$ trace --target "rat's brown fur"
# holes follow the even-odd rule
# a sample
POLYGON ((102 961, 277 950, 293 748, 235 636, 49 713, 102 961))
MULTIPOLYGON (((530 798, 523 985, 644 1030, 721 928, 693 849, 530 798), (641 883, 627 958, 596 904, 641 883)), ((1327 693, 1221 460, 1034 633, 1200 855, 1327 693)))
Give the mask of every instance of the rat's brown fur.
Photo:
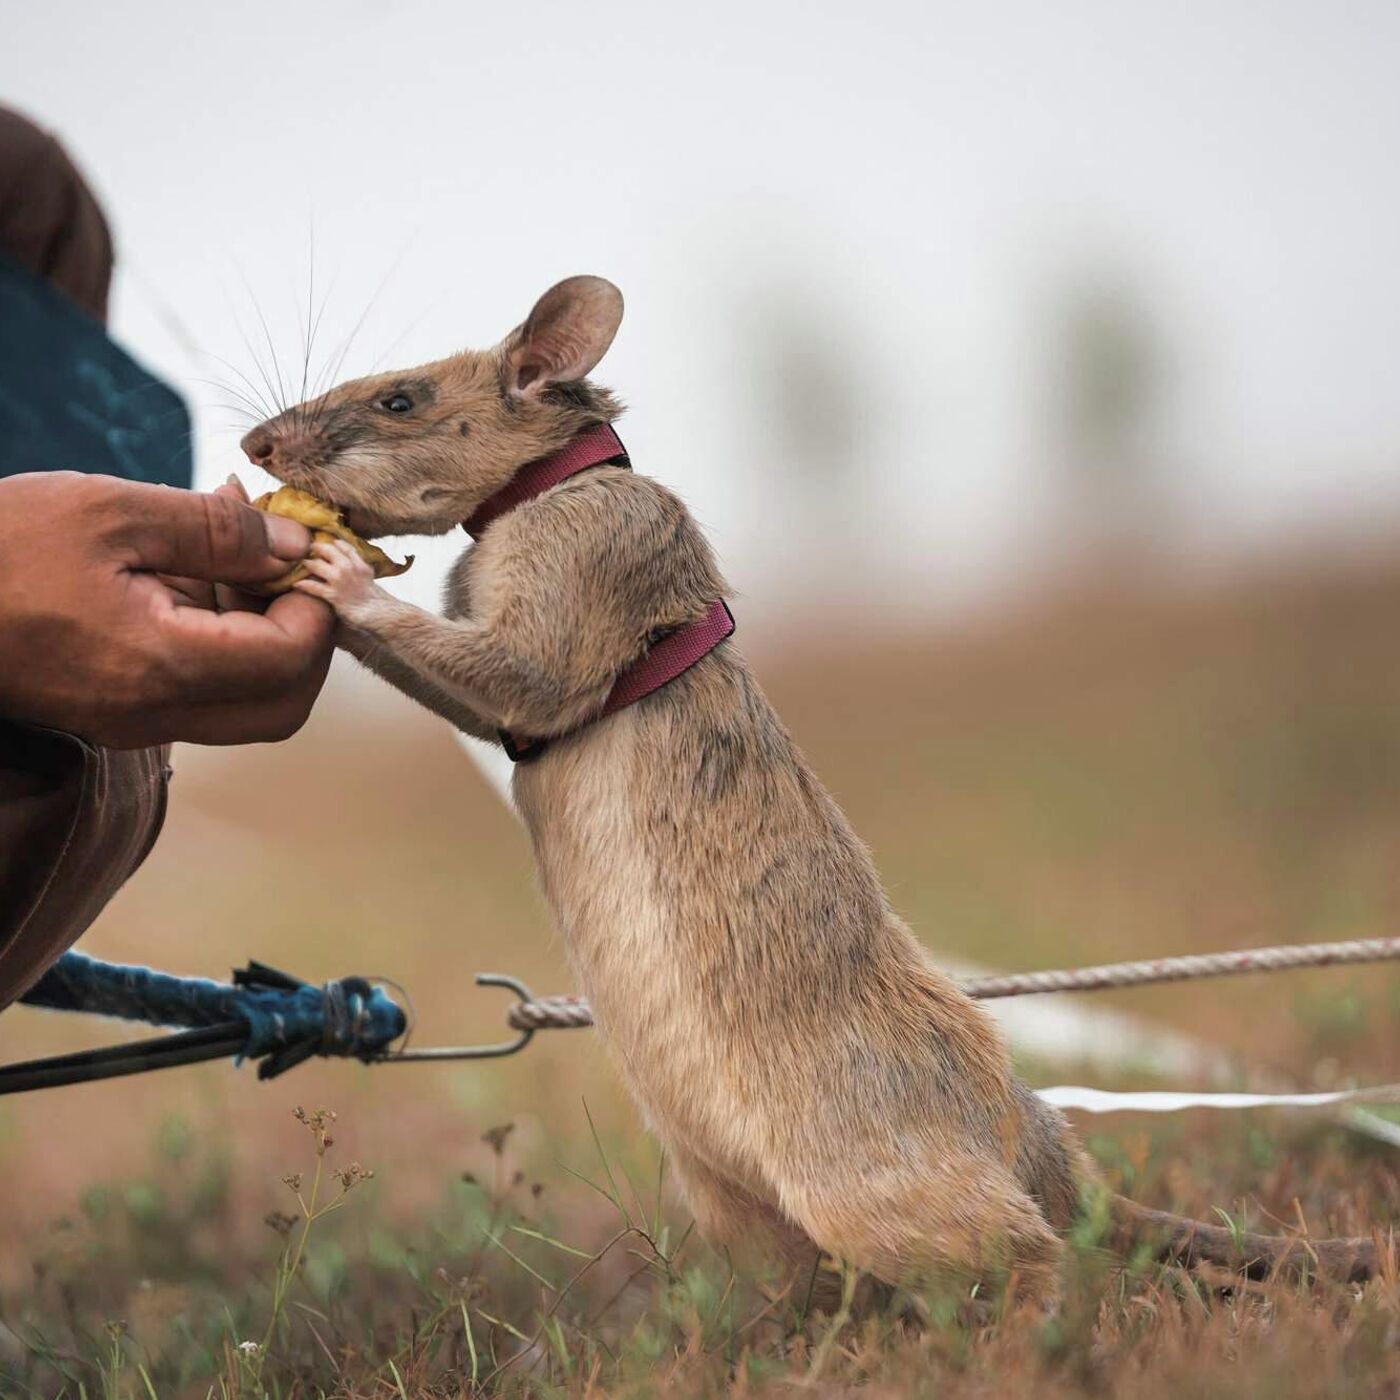
MULTIPOLYGON (((576 973, 633 1094, 667 1148, 703 1234, 722 1247, 762 1252, 808 1272, 823 1252, 893 1285, 1012 1269, 1024 1295, 1053 1300, 1063 1241, 1091 1172, 1065 1120, 1019 1083, 993 1020, 934 965, 889 905, 869 854, 801 756, 732 643, 726 643, 660 692, 591 726, 617 674, 640 656, 657 633, 700 617, 727 589, 701 532, 678 497, 647 477, 609 466, 575 477, 497 519, 451 571, 442 618, 395 599, 329 550, 307 589, 338 607, 348 648, 385 679, 470 734, 494 740, 499 729, 554 740, 537 762, 517 768, 513 788, 576 973)), ((621 295, 599 278, 574 278, 549 291, 519 329, 492 352, 459 354, 412 371, 351 382, 254 430, 244 448, 275 475, 343 507, 362 535, 448 531, 523 466, 620 411, 609 395, 585 381, 621 321, 621 295), (383 407, 399 393, 414 401, 401 416, 383 407)), ((1122 1239, 1152 1233, 1170 1256, 1268 1268, 1289 1256, 1351 1274, 1370 1269, 1370 1243, 1338 1241, 1310 1247, 1245 1236, 1242 1255, 1229 1232, 1118 1203, 1122 1239)))

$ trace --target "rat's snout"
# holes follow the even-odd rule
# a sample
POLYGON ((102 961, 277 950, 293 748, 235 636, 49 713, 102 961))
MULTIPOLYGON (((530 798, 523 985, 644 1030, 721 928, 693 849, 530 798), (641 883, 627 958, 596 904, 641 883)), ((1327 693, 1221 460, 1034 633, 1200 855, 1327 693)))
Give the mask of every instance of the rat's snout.
POLYGON ((264 421, 246 433, 239 445, 251 463, 284 483, 315 491, 323 490, 317 478, 318 470, 326 465, 331 455, 321 435, 301 422, 295 412, 264 421))
POLYGON ((247 433, 242 439, 240 445, 245 454, 254 465, 265 468, 270 464, 276 447, 276 438, 266 425, 260 425, 247 433))
POLYGON ((276 417, 258 425, 242 437, 240 445, 247 458, 256 466, 275 475, 309 465, 308 457, 315 455, 318 443, 298 422, 276 417))

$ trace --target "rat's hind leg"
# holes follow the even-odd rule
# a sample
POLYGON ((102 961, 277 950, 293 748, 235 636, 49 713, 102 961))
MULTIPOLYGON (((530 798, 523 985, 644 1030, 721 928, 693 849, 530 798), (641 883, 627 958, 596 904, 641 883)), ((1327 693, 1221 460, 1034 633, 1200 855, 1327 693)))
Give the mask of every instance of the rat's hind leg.
POLYGON ((713 1247, 730 1255, 735 1262, 746 1261, 777 1266, 800 1282, 796 1287, 805 1288, 805 1280, 811 1275, 821 1251, 802 1230, 772 1205, 683 1150, 667 1149, 674 1176, 691 1211, 699 1234, 713 1247))
POLYGON ((793 1216, 823 1249, 891 1285, 967 1284, 999 1275, 1013 1280, 1017 1298, 1050 1307, 1057 1301, 1063 1244, 1033 1200, 1018 1186, 1006 1167, 960 1154, 937 1160, 873 1168, 838 1182, 805 1185, 792 1201, 793 1216))
MULTIPOLYGON (((778 1207, 706 1166, 703 1162, 682 1151, 671 1155, 677 1181, 694 1215, 697 1231, 715 1248, 729 1255, 733 1262, 778 1269, 793 1311, 835 1314, 843 1302, 843 1279, 838 1265, 800 1226, 784 1215, 778 1207)), ((857 1316, 887 1305, 892 1292, 880 1280, 867 1276, 859 1278, 851 1305, 857 1316)))

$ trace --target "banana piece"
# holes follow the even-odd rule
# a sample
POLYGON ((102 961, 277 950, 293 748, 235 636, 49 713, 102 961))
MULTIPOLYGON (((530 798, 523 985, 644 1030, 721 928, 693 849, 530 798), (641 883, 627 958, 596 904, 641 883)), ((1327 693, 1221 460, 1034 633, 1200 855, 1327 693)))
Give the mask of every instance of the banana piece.
MULTIPOLYGON (((255 509, 295 520, 311 531, 315 540, 322 543, 336 538, 350 545, 371 568, 376 578, 393 577, 405 573, 415 560, 411 555, 402 563, 398 563, 375 545, 359 537, 344 524, 340 510, 306 492, 290 486, 283 486, 257 498, 251 503, 255 509)), ((271 595, 281 594, 292 588, 296 582, 309 574, 306 565, 298 563, 282 576, 258 587, 258 591, 271 595)))

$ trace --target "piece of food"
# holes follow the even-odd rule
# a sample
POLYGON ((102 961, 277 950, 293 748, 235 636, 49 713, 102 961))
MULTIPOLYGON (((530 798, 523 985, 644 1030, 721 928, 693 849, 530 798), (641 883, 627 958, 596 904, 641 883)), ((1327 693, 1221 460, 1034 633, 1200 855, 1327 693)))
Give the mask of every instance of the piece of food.
MULTIPOLYGON (((399 564, 375 545, 361 538, 346 526, 339 509, 297 488, 284 486, 257 498, 251 503, 256 509, 295 520, 311 531, 315 540, 321 542, 338 539, 350 545, 371 568, 376 578, 392 577, 405 573, 415 560, 412 555, 399 564)), ((305 564, 296 564, 283 576, 257 587, 257 591, 269 594, 279 594, 287 591, 308 574, 305 564)))

